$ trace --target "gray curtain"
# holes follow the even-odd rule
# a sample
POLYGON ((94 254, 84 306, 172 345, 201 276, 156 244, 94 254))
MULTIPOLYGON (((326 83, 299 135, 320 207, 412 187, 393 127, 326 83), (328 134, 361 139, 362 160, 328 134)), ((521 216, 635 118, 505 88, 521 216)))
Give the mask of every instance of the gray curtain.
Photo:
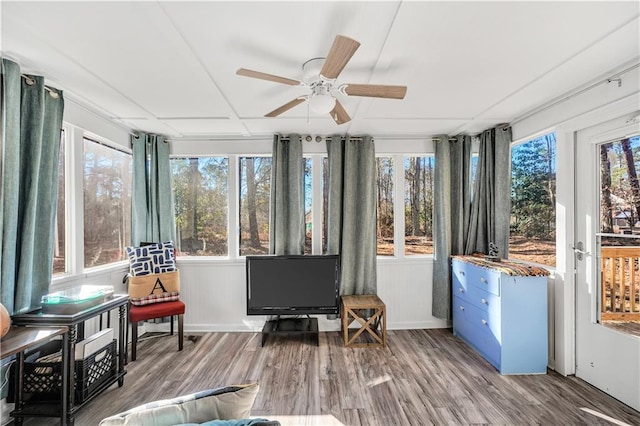
POLYGON ((158 242, 175 241, 175 224, 169 156, 170 151, 169 145, 162 136, 141 133, 137 136, 132 136, 133 163, 132 220, 132 244, 137 246, 142 242, 158 242))
POLYGON ((304 183, 304 170, 302 141, 300 135, 293 135, 286 137, 279 135, 274 135, 272 157, 270 205, 270 254, 282 255, 286 254, 299 255, 304 253, 305 233, 304 183))
POLYGON ((340 254, 341 262, 341 295, 365 294, 377 294, 376 247, 376 182, 375 149, 373 140, 370 136, 360 137, 327 137, 328 166, 329 170, 328 183, 327 254, 340 254))
POLYGON ((61 91, 45 87, 44 78, 40 76, 21 77, 20 67, 10 60, 2 59, 1 75, 2 99, 2 115, 1 126, 2 138, 0 198, 0 232, 2 239, 0 262, 1 295, 2 303, 11 315, 32 310, 41 306, 41 297, 48 292, 52 274, 55 217, 57 205, 58 163, 64 103, 61 91))
POLYGON ((486 130, 480 135, 480 143, 479 154, 469 226, 464 253, 469 254, 475 252, 488 253, 489 242, 495 243, 499 251, 499 257, 508 258, 510 207, 510 146, 512 139, 511 127, 497 127, 486 130))
POLYGON ((467 234, 470 215, 471 179, 471 137, 462 135, 450 140, 447 135, 435 138, 434 210, 433 214, 434 226, 434 258, 432 304, 432 316, 443 319, 451 319, 451 277, 449 261, 451 255, 464 253, 465 238, 467 234))

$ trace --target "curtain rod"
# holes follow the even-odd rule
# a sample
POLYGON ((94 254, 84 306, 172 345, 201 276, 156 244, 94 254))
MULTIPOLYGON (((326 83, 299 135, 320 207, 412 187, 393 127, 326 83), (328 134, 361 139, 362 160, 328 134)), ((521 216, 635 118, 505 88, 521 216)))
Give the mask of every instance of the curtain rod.
POLYGON ((629 72, 639 67, 640 67, 640 63, 637 63, 604 79, 591 84, 584 88, 557 99, 547 104, 535 109, 516 119, 512 122, 512 126, 521 122, 560 103, 569 100, 593 89, 603 84, 609 84, 613 82, 618 82, 618 87, 622 87, 622 80, 620 77, 629 72))
MULTIPOLYGON (((44 87, 50 94, 54 99, 58 99, 59 97, 59 92, 55 89, 45 85, 44 87)), ((21 74, 21 77, 25 79, 27 85, 31 86, 35 84, 35 81, 32 77, 25 74, 21 74)))
MULTIPOLYGON (((129 135, 133 137, 135 140, 140 139, 140 133, 136 132, 129 132, 129 135)), ((163 143, 169 143, 170 141, 169 139, 165 138, 164 137, 163 143)), ((155 136, 159 136, 161 135, 153 134, 149 134, 148 135, 155 136)))

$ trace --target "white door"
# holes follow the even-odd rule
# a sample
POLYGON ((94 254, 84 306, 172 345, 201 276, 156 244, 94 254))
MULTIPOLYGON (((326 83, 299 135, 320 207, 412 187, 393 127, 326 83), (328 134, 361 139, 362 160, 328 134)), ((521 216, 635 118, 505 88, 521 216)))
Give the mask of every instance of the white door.
MULTIPOLYGON (((604 143, 622 139, 629 136, 629 125, 622 119, 614 122, 578 132, 575 149, 576 191, 575 219, 576 275, 576 375, 635 409, 640 411, 640 338, 603 326, 600 321, 600 241, 612 241, 607 235, 603 235, 600 220, 600 199, 601 195, 600 176, 600 146, 604 143)), ((629 235, 620 238, 634 238, 629 235)), ((640 247, 640 238, 636 241, 640 247)))

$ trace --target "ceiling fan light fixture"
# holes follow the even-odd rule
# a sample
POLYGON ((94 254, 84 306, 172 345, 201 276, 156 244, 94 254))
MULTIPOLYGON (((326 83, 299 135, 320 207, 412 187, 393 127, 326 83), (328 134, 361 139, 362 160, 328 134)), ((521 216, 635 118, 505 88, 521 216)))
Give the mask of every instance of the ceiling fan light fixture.
POLYGON ((335 98, 329 94, 316 94, 311 96, 309 100, 309 106, 311 110, 318 114, 327 114, 332 111, 335 106, 336 102, 335 98))

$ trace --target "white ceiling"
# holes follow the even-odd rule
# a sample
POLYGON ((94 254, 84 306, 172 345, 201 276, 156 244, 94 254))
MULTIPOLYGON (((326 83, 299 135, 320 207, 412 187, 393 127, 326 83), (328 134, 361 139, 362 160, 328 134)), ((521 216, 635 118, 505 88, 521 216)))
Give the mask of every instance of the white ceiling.
POLYGON ((499 123, 512 122, 527 113, 640 58, 639 1, 611 2, 478 2, 364 2, 289 1, 229 2, 13 2, 1 1, 1 54, 19 63, 24 72, 44 75, 50 84, 64 90, 66 99, 83 105, 128 128, 166 135, 174 139, 219 136, 242 136, 292 132, 321 134, 340 133, 418 136, 440 134, 475 133, 499 123), (339 97, 353 121, 338 127, 330 117, 313 115, 303 103, 276 118, 264 118, 264 114, 306 92, 305 89, 235 75, 236 70, 242 67, 301 80, 303 61, 326 55, 337 33, 359 40, 361 45, 338 79, 338 83, 396 84, 409 86, 405 100, 339 97))

